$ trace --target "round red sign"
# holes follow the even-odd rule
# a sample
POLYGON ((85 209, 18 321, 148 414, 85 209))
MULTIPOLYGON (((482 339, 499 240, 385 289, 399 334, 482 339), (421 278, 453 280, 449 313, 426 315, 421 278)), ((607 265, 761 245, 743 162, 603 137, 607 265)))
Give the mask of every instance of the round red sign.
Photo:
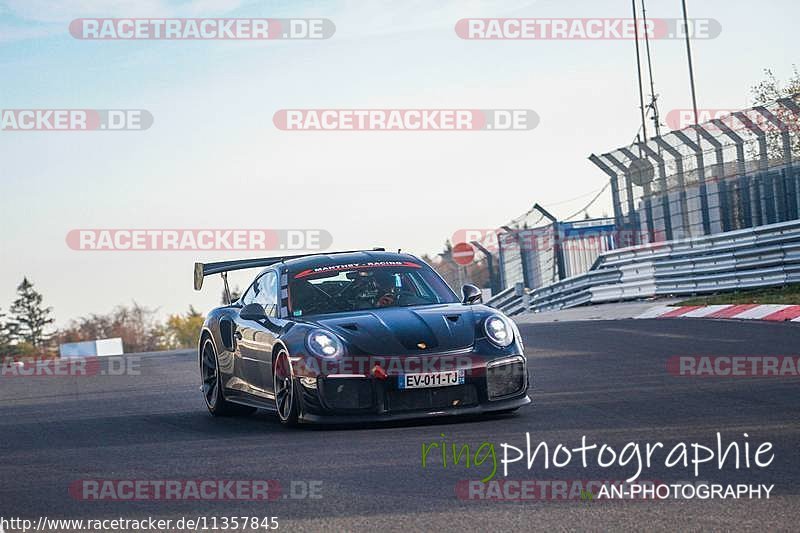
POLYGON ((467 265, 473 262, 475 253, 472 245, 465 243, 457 243, 452 249, 452 257, 455 262, 460 265, 467 265))

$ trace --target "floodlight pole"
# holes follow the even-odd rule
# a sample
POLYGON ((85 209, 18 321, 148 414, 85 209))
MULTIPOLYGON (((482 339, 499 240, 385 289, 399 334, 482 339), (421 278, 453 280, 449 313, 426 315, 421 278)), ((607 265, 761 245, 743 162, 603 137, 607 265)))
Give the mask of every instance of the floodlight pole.
MULTIPOLYGON (((646 113, 644 103, 644 99, 642 74, 640 53, 639 32, 637 11, 636 4, 636 0, 632 0, 633 20, 634 24, 636 57, 640 107, 642 131, 645 141, 648 140, 646 122, 646 113)), ((647 31, 646 27, 643 31, 647 31)))
POLYGON ((660 121, 657 104, 657 96, 655 93, 652 63, 650 47, 650 42, 647 31, 647 18, 645 0, 641 0, 642 4, 642 17, 645 30, 644 35, 648 68, 651 95, 651 102, 649 106, 653 111, 653 117, 655 133, 656 137, 660 137, 660 121))
POLYGON ((687 13, 686 0, 682 0, 685 38, 688 62, 689 74, 692 98, 694 117, 694 123, 695 125, 699 124, 699 118, 697 104, 692 56, 689 32, 688 19, 687 13))

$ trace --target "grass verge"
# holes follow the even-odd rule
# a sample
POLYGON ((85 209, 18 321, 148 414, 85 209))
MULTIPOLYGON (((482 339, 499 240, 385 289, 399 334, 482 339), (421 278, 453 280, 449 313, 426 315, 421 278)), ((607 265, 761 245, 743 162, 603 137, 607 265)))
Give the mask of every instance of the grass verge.
POLYGON ((685 300, 675 304, 680 306, 695 305, 751 304, 779 304, 800 305, 800 283, 777 287, 723 293, 705 296, 700 296, 685 300))

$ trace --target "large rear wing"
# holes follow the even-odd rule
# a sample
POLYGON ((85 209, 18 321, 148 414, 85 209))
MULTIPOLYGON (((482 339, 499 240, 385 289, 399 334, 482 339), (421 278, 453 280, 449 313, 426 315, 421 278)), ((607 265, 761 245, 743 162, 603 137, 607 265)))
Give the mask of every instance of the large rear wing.
POLYGON ((374 248, 371 250, 357 250, 333 252, 320 252, 308 254, 249 259, 226 261, 211 263, 204 263, 196 262, 194 266, 194 289, 198 291, 202 289, 204 277, 215 274, 222 274, 226 287, 226 292, 229 292, 227 286, 227 272, 237 270, 256 268, 263 268, 288 260, 292 259, 317 255, 327 255, 353 253, 368 251, 385 251, 385 248, 374 248))

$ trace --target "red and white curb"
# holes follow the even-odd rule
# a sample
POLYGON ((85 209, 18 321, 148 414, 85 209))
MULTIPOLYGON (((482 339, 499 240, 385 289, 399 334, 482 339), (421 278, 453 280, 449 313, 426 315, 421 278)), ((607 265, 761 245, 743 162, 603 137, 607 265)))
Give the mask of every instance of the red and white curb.
POLYGON ((655 307, 636 317, 638 319, 671 318, 698 318, 762 320, 780 322, 787 321, 800 322, 800 305, 788 305, 768 304, 764 305, 754 304, 739 304, 735 305, 680 306, 661 306, 655 307))

